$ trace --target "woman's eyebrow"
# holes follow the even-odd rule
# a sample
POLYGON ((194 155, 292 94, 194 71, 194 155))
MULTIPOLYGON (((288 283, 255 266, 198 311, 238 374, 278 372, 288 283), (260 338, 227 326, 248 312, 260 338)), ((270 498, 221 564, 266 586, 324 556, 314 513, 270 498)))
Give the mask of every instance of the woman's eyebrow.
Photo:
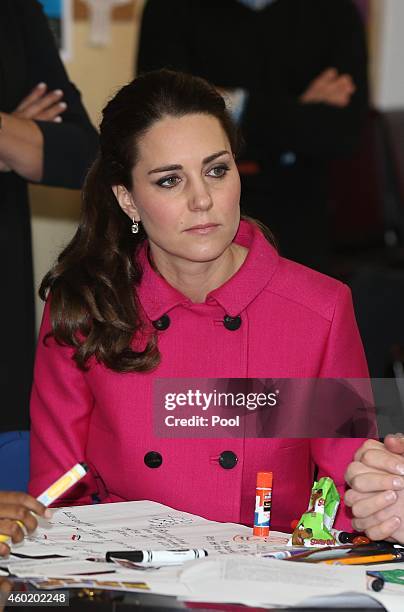
MULTIPOLYGON (((149 171, 148 175, 155 173, 167 172, 168 171, 182 170, 184 166, 177 164, 162 166, 149 171)), ((230 155, 230 152, 226 150, 222 150, 211 155, 207 157, 202 160, 203 165, 209 163, 219 157, 226 154, 230 155)))
POLYGON ((209 156, 202 160, 204 165, 209 163, 219 157, 225 154, 231 155, 230 154, 230 152, 226 150, 222 150, 209 156))

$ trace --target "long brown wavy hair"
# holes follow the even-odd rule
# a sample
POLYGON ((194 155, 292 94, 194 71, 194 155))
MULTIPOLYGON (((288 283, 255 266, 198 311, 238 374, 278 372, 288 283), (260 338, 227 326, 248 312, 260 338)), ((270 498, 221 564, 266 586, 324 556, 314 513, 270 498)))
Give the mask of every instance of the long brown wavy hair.
POLYGON ((238 153, 239 135, 226 109, 224 100, 214 87, 201 78, 167 70, 160 70, 143 74, 121 89, 105 107, 100 128, 100 148, 98 156, 88 173, 83 192, 83 202, 80 221, 75 236, 59 256, 56 264, 43 279, 39 293, 44 301, 50 293, 50 309, 52 330, 45 339, 52 335, 59 344, 74 347, 74 359, 79 369, 86 370, 92 357, 116 372, 149 371, 158 365, 160 357, 155 334, 149 334, 146 348, 138 352, 131 348, 133 337, 146 331, 135 289, 141 280, 142 272, 136 260, 136 251, 146 237, 142 229, 136 234, 131 233, 128 218, 121 209, 112 191, 113 185, 124 185, 128 191, 132 191, 132 170, 138 160, 138 140, 154 124, 166 116, 181 117, 195 112, 217 117, 227 135, 234 154, 238 153))

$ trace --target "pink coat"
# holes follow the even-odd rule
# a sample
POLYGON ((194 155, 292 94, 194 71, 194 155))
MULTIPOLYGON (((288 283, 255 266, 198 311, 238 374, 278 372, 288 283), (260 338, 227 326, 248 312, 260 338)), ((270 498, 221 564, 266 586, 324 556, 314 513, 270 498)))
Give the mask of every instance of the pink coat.
MULTIPOLYGON (((222 286, 209 294, 204 304, 195 304, 172 287, 150 267, 144 249, 140 255, 144 271, 138 294, 150 322, 169 314, 170 326, 159 332, 160 365, 155 372, 118 374, 95 362, 85 374, 72 361, 72 349, 58 345, 51 339, 45 347, 42 338, 50 330, 49 311, 45 309, 37 353, 31 407, 32 428, 30 493, 37 495, 77 461, 86 461, 91 473, 60 502, 67 505, 92 503, 97 495, 103 502, 148 499, 215 520, 251 524, 254 518, 256 471, 272 471, 274 475, 272 526, 288 530, 290 521, 301 516, 307 507, 315 463, 321 475, 330 475, 343 495, 345 470, 362 439, 159 439, 154 436, 151 407, 153 382, 159 377, 238 378, 302 377, 359 378, 368 376, 367 366, 355 319, 349 290, 344 284, 280 257, 255 226, 242 221, 235 241, 249 248, 249 253, 241 269, 222 286), (218 460, 224 450, 232 450, 238 460, 233 469, 223 469, 218 460), (230 331, 222 324, 225 314, 235 317, 241 315, 241 327, 230 331), (161 454, 162 465, 152 468, 143 459, 151 450, 161 454)), ((341 528, 349 528, 348 514, 342 503, 335 523, 341 528)))

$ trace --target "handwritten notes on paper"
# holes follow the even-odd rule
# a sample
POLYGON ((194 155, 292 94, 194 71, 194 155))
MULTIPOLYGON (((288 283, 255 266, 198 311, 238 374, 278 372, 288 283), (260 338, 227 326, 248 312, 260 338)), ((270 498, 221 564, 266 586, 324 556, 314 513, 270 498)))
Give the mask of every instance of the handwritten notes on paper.
MULTIPOLYGON (((329 595, 349 591, 366 593, 365 569, 358 567, 331 567, 260 558, 262 554, 284 549, 288 538, 287 534, 272 532, 269 538, 253 538, 251 529, 237 524, 214 522, 149 501, 119 503, 56 509, 50 522, 40 519, 40 525, 35 534, 11 550, 26 557, 11 557, 0 564, 19 576, 30 579, 34 584, 43 588, 57 588, 78 586, 141 591, 180 596, 197 601, 221 601, 250 604, 294 605, 311 596, 329 595), (203 560, 190 562, 181 566, 154 569, 132 570, 103 562, 107 551, 176 549, 174 548, 205 548, 210 556, 203 560), (60 554, 61 558, 42 558, 60 554)), ((389 603, 390 612, 395 610, 393 603, 389 603)))
POLYGON ((55 509, 52 519, 48 522, 41 519, 40 526, 34 535, 26 539, 24 543, 13 548, 17 552, 32 555, 60 554, 84 558, 101 556, 111 550, 128 550, 190 548, 206 548, 211 556, 235 553, 253 555, 272 550, 277 547, 283 548, 287 541, 288 536, 274 531, 268 540, 252 538, 250 528, 238 524, 213 522, 197 516, 179 511, 154 502, 146 501, 136 501, 110 504, 55 509))

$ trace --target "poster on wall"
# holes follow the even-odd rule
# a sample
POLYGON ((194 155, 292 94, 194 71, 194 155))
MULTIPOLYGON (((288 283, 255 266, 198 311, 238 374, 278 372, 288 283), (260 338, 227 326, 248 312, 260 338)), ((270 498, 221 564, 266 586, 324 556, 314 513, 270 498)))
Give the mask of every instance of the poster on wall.
POLYGON ((49 22, 50 27, 53 33, 63 61, 69 61, 72 57, 72 46, 71 42, 72 24, 72 11, 71 0, 40 0, 49 22))

